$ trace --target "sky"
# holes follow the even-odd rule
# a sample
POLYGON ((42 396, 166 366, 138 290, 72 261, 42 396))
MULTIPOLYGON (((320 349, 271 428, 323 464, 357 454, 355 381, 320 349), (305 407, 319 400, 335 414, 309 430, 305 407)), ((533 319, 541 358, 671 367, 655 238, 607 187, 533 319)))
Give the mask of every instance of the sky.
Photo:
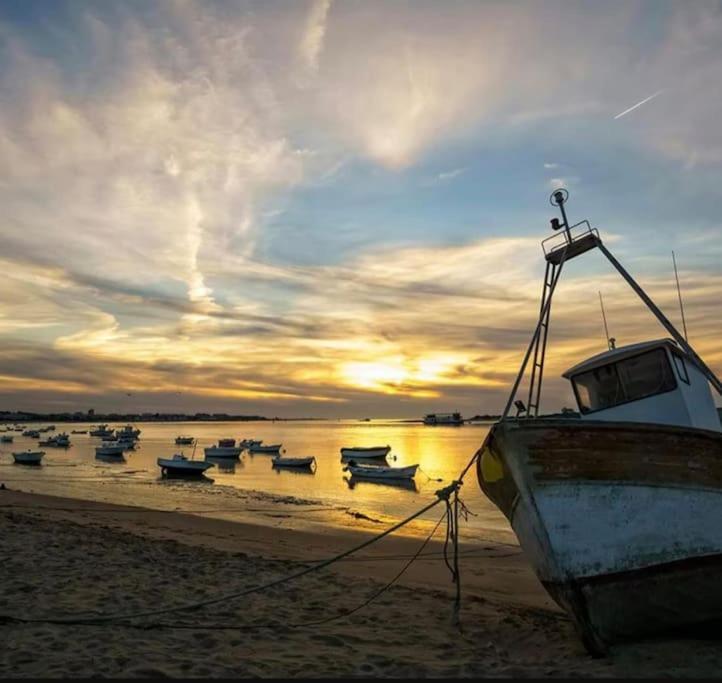
MULTIPOLYGON (((502 409, 536 322, 545 264, 540 241, 551 235, 549 193, 566 186, 570 221, 590 220, 606 244, 675 323, 680 323, 671 252, 676 255, 690 341, 714 371, 721 374, 722 248, 719 196, 722 179, 722 13, 721 2, 517 1, 334 0, 241 2, 4 0, 0 13, 0 408, 43 411, 223 412, 285 417, 419 417, 428 412, 497 413, 502 409)), ((565 265, 553 308, 542 409, 550 411, 574 404, 563 370, 606 348, 598 292, 602 292, 610 332, 619 345, 668 336, 599 253, 592 251, 565 265)))

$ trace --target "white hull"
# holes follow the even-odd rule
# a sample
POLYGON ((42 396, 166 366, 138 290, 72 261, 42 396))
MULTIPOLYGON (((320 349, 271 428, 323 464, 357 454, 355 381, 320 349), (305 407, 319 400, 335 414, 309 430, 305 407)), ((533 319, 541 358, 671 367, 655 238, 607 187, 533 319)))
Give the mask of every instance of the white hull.
POLYGON ((569 611, 591 651, 603 651, 608 643, 638 635, 722 617, 722 588, 715 587, 722 575, 722 486, 718 472, 722 448, 722 436, 708 431, 615 423, 528 421, 525 426, 522 421, 497 424, 490 433, 491 449, 484 449, 478 466, 481 486, 508 518, 539 579, 558 603, 569 611))

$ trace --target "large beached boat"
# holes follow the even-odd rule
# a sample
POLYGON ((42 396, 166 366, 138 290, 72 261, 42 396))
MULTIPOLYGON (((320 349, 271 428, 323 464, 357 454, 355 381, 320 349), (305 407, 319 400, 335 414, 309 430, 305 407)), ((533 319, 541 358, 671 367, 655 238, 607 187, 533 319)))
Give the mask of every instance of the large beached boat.
POLYGON ((562 240, 543 241, 547 264, 539 319, 501 419, 493 425, 476 459, 480 487, 509 520, 539 579, 556 602, 570 613, 589 651, 602 654, 610 643, 722 618, 722 430, 709 385, 722 394, 721 382, 612 254, 586 220, 570 228, 565 211, 566 193, 556 191, 552 203, 560 207, 563 221, 552 221, 552 227, 564 230, 562 240), (565 262, 594 248, 602 252, 672 336, 616 348, 610 339, 605 351, 570 368, 563 376, 570 381, 581 414, 578 419, 539 417, 539 407, 552 297, 565 262), (527 405, 515 398, 531 358, 527 405), (517 416, 509 417, 512 405, 517 407, 517 416))

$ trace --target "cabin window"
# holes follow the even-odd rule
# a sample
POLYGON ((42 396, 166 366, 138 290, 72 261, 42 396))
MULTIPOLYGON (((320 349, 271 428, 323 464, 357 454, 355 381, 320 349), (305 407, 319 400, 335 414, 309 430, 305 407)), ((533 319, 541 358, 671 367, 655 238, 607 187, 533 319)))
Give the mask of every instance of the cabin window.
POLYGON ((625 403, 663 393, 675 389, 676 383, 665 350, 660 348, 631 357, 579 374, 572 378, 580 409, 583 414, 613 407, 625 403))

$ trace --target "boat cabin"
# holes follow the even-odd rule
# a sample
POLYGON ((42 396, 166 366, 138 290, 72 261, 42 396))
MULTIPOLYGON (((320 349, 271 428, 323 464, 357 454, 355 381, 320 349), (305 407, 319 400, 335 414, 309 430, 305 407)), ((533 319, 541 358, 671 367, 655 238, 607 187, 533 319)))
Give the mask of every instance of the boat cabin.
POLYGON ((722 431, 722 426, 712 396, 707 378, 687 354, 671 339, 661 339, 616 348, 597 355, 567 370, 562 376, 571 381, 579 409, 583 419, 666 424, 718 431, 722 431))

